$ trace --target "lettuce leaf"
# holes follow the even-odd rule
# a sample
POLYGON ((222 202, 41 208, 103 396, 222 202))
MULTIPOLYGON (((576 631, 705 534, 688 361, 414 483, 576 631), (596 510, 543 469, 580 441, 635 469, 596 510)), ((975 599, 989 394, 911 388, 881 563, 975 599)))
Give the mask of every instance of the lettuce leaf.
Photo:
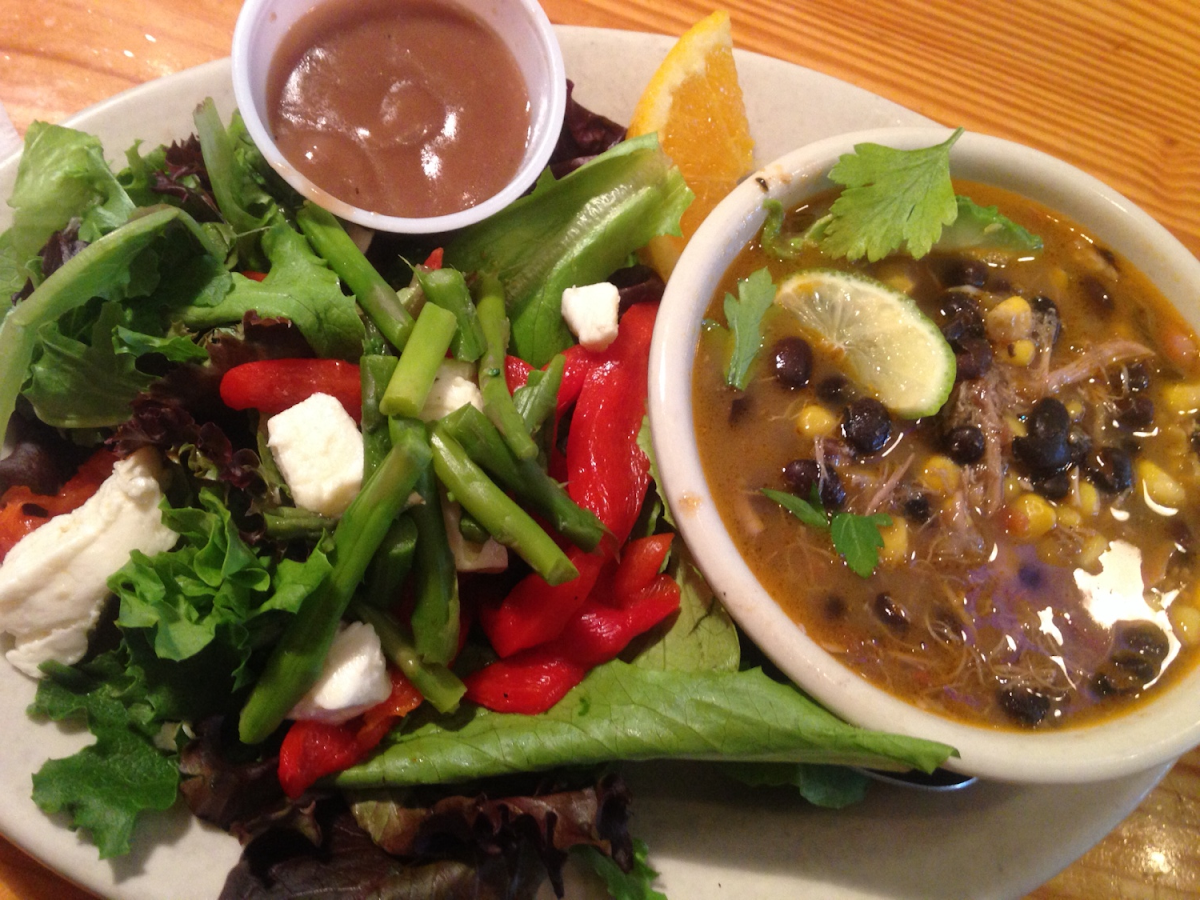
POLYGON ((264 280, 259 282, 235 273, 231 275, 232 289, 218 299, 207 295, 203 301, 179 308, 174 312, 185 326, 198 330, 241 322, 246 313, 255 312, 261 317, 283 317, 294 323, 318 355, 356 360, 361 355, 365 331, 354 298, 343 294, 338 277, 311 249, 303 236, 285 223, 271 225, 262 238, 263 250, 270 261, 270 269, 264 280))
POLYGON ((125 223, 136 208, 104 159, 102 146, 97 138, 77 130, 35 121, 28 129, 10 204, 13 208, 12 226, 0 240, 0 295, 7 296, 20 290, 28 277, 37 284, 41 279, 36 259, 41 248, 54 232, 61 230, 74 218, 80 219, 79 237, 89 243, 125 223))
POLYGON ((511 352, 539 368, 574 341, 561 318, 561 294, 565 288, 602 281, 627 262, 629 256, 659 234, 679 234, 679 218, 693 196, 678 170, 659 148, 655 134, 621 143, 557 181, 545 174, 533 193, 477 225, 464 230, 446 249, 446 263, 464 272, 481 271, 497 276, 504 285, 512 329, 511 352))
POLYGON ((464 708, 454 715, 393 735, 387 747, 370 759, 341 773, 333 780, 340 788, 359 788, 457 782, 482 777, 548 769, 562 765, 590 765, 612 761, 670 758, 776 761, 856 765, 883 769, 910 768, 932 771, 954 752, 945 745, 852 727, 817 705, 792 686, 771 680, 759 668, 737 672, 694 672, 652 671, 613 661, 597 668, 551 710, 537 716, 492 713, 478 708, 464 708))
POLYGON ((160 659, 179 661, 193 657, 219 638, 233 661, 233 685, 239 689, 252 679, 248 669, 251 652, 277 633, 282 623, 267 614, 281 611, 294 614, 303 600, 326 578, 332 566, 319 547, 303 563, 284 559, 276 568, 269 560, 254 553, 241 538, 230 513, 212 489, 201 490, 198 507, 163 508, 163 522, 181 535, 179 548, 151 558, 135 550, 129 561, 109 579, 109 586, 121 600, 117 624, 124 629, 146 629, 146 638, 160 659))
POLYGON ((88 830, 103 859, 129 852, 135 821, 142 811, 168 809, 175 801, 179 773, 174 758, 155 747, 153 739, 159 727, 144 707, 129 704, 130 691, 136 692, 136 677, 126 671, 122 660, 112 654, 75 669, 47 663, 48 676, 41 681, 30 713, 44 715, 56 721, 85 721, 97 741, 68 758, 47 761, 33 777, 33 800, 46 813, 68 813, 70 828, 88 830))

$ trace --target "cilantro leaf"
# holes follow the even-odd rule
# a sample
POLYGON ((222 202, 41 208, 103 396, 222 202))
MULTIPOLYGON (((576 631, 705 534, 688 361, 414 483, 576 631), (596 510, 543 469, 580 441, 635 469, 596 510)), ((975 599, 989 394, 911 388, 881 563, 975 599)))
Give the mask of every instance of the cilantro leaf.
POLYGON ((806 525, 812 528, 820 530, 829 530, 830 525, 825 511, 819 507, 792 494, 764 488, 762 493, 792 513, 806 525))
POLYGON ((935 244, 940 251, 979 248, 1006 250, 1020 252, 1040 252, 1043 246, 1042 239, 1000 213, 996 206, 982 207, 967 197, 959 194, 956 198, 957 214, 954 223, 944 230, 935 244))
POLYGON ((785 492, 764 488, 762 493, 797 517, 808 527, 822 531, 830 531, 834 548, 856 574, 865 578, 871 574, 878 563, 878 551, 883 545, 883 539, 879 529, 891 525, 892 519, 883 513, 865 516, 846 512, 837 512, 831 517, 816 501, 815 491, 812 503, 785 492))
POLYGON ((749 369, 763 342, 761 320, 774 301, 775 287, 768 270, 763 267, 737 283, 738 297, 727 293, 724 300, 724 314, 733 334, 734 342, 733 350, 726 369, 726 383, 740 390, 744 389, 748 380, 749 369))
POLYGON ((848 513, 837 513, 832 517, 831 530, 834 547, 852 570, 861 577, 868 577, 874 570, 878 562, 878 551, 883 545, 883 539, 879 529, 891 525, 891 518, 883 514, 864 516, 848 513))
POLYGON ((961 127, 946 141, 936 146, 911 150, 899 150, 872 143, 856 144, 853 154, 843 154, 828 176, 845 189, 831 207, 832 217, 821 240, 821 248, 831 256, 875 261, 905 246, 914 258, 925 256, 940 236, 943 226, 954 223, 958 209, 949 173, 949 151, 962 133, 961 127))

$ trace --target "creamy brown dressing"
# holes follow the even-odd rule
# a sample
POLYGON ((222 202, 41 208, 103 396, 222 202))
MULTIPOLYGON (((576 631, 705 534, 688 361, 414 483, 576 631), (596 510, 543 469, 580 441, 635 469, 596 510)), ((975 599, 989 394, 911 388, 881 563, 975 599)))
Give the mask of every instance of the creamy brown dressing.
POLYGON ((373 212, 402 217, 425 217, 449 214, 474 206, 500 191, 518 170, 528 141, 530 118, 528 91, 515 60, 498 35, 470 12, 450 3, 425 0, 334 0, 317 5, 290 29, 271 64, 268 85, 269 128, 283 156, 314 183, 335 198, 373 212))

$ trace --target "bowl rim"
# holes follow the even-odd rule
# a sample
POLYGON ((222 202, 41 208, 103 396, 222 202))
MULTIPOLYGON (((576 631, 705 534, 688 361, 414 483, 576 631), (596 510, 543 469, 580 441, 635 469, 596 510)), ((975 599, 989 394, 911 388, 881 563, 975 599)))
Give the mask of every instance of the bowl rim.
MULTIPOLYGON (((765 217, 762 200, 777 199, 786 207, 833 184, 825 175, 840 155, 867 141, 906 150, 944 142, 954 129, 935 127, 877 128, 835 136, 797 149, 758 169, 717 206, 689 241, 665 289, 651 345, 648 404, 653 444, 665 501, 702 574, 737 622, 781 670, 818 701, 853 724, 947 743, 962 754, 945 765, 955 771, 1000 781, 1042 783, 1097 781, 1129 775, 1172 760, 1200 742, 1200 664, 1155 698, 1093 724, 1049 732, 1021 733, 961 723, 918 708, 866 682, 816 645, 763 590, 726 533, 714 505, 696 452, 690 382, 702 315, 720 279, 742 247, 758 232, 765 217)), ((1067 215, 1142 270, 1200 332, 1200 262, 1158 222, 1098 179, 1046 153, 999 138, 967 131, 950 150, 955 177, 991 183, 1025 195, 1067 215)))
MULTIPOLYGON (((231 72, 235 101, 251 138, 271 167, 301 195, 340 218, 377 231, 409 235, 438 234, 458 230, 495 214, 525 193, 542 174, 557 144, 568 98, 564 59, 552 24, 537 0, 445 0, 449 5, 459 7, 489 23, 520 17, 528 26, 539 52, 531 67, 545 70, 545 79, 534 84, 526 77, 531 117, 526 153, 516 173, 501 190, 479 203, 457 212, 425 217, 392 216, 364 209, 333 196, 306 177, 282 155, 265 123, 260 104, 266 86, 255 84, 250 73, 258 68, 269 71, 269 62, 258 64, 256 39, 259 29, 274 21, 275 11, 281 4, 289 5, 287 26, 317 5, 305 0, 245 0, 236 20, 231 47, 231 72)), ((502 41, 509 45, 511 35, 492 26, 502 41)))

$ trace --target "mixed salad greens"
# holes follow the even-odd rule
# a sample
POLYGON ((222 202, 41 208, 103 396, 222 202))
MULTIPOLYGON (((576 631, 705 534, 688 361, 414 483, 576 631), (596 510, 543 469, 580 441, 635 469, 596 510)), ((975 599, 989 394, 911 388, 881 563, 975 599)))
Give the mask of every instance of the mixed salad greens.
POLYGON ((128 852, 136 819, 170 807, 181 792, 196 815, 231 831, 248 846, 224 896, 531 897, 548 874, 559 893, 566 854, 598 870, 615 897, 652 897, 653 870, 626 827, 629 798, 615 763, 656 758, 704 759, 753 784, 795 784, 810 801, 837 807, 860 797, 866 782, 842 765, 933 770, 953 751, 945 746, 853 728, 817 706, 758 657, 700 579, 655 492, 645 407, 647 353, 662 283, 634 255, 653 236, 674 231, 691 194, 652 136, 624 141, 622 128, 571 103, 556 158, 533 192, 488 221, 435 243, 375 237, 366 256, 334 218, 295 195, 265 164, 236 115, 226 126, 208 101, 195 111, 196 134, 169 147, 130 147, 116 170, 92 136, 37 122, 29 130, 12 200, 12 227, 0 237, 0 286, 15 299, 0 326, 0 410, 14 449, 1 464, 0 544, 6 550, 53 515, 85 503, 115 459, 152 447, 163 463, 161 520, 180 536, 171 550, 151 556, 135 551, 106 581, 116 599, 91 634, 89 654, 72 665, 46 660, 31 715, 86 722, 97 741, 70 758, 48 761, 33 779, 34 800, 88 834, 105 858, 128 852), (335 397, 362 429, 362 489, 338 516, 301 509, 273 457, 266 422, 317 392, 335 397), (391 695, 345 722, 297 718, 297 703, 321 676, 329 649, 347 620, 370 624, 388 661, 391 695), (578 346, 559 309, 564 288, 608 281, 620 288, 622 314, 614 342, 600 350, 578 346), (469 372, 481 400, 425 417, 431 384, 448 357, 469 372), (492 539, 510 551, 502 571, 456 572, 454 545, 479 549, 492 539))

